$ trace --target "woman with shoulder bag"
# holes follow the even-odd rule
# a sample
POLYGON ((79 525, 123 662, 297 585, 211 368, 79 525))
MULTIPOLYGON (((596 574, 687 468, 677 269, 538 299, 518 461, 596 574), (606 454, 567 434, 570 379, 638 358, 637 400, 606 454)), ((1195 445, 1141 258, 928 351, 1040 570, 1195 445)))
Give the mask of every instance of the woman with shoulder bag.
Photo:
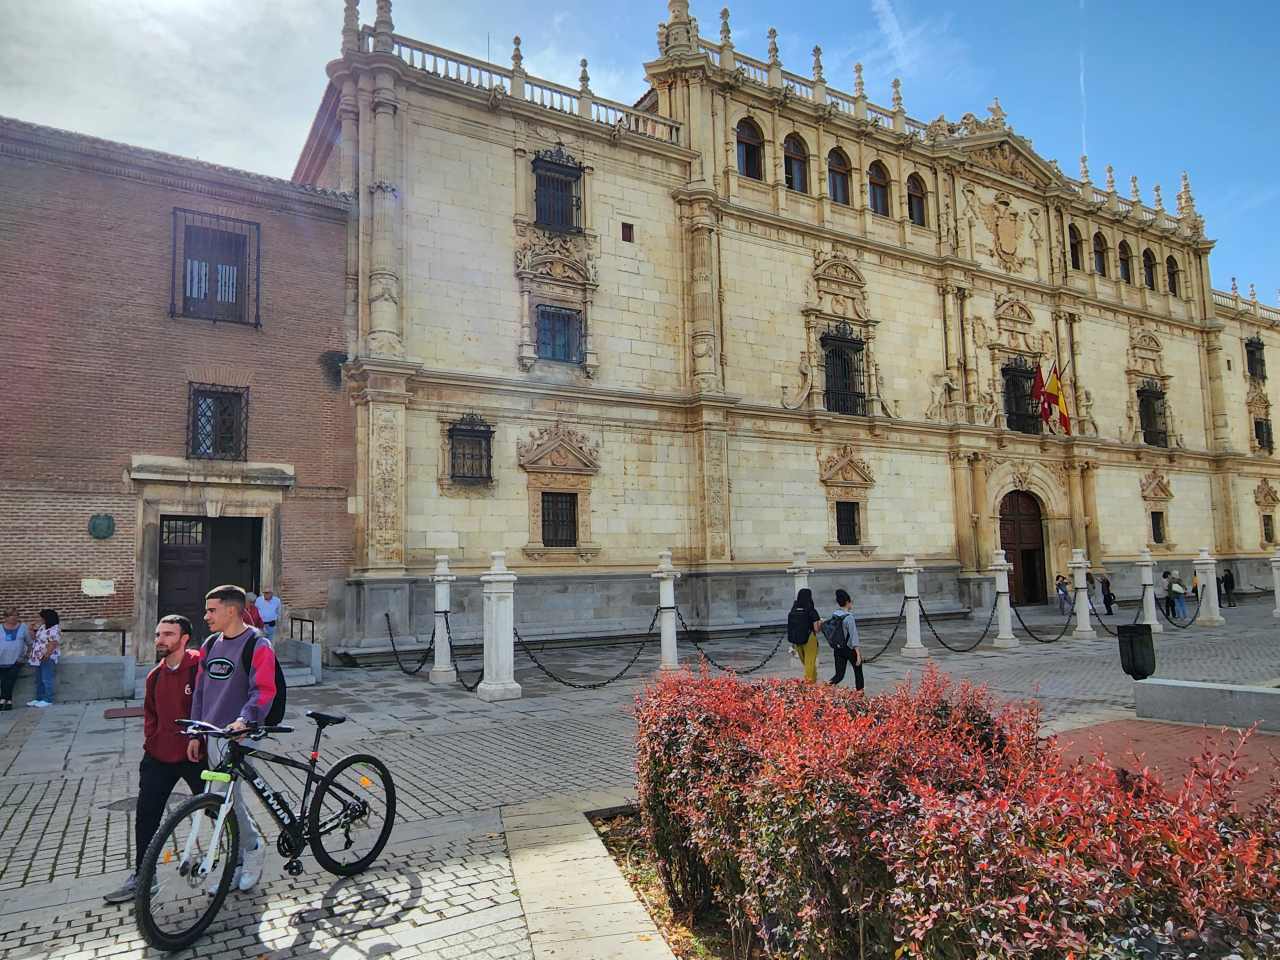
POLYGON ((788 639, 798 653, 803 665, 803 679, 810 682, 817 682, 818 656, 817 632, 821 629, 821 618, 816 611, 811 590, 805 587, 799 591, 789 614, 787 623, 788 639))

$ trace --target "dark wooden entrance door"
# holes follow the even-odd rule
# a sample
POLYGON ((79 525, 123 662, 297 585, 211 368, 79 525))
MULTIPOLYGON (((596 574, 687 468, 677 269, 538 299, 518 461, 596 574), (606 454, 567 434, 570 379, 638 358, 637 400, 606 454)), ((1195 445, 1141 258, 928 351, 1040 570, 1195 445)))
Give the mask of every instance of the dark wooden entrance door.
POLYGON ((1013 568, 1010 572, 1010 589, 1012 602, 1019 605, 1046 603, 1046 579, 1042 517, 1038 503, 1034 497, 1021 491, 1012 491, 1004 497, 1000 506, 1000 534, 1001 546, 1013 568))
POLYGON ((203 620, 204 595, 209 588, 208 583, 211 538, 208 521, 200 518, 161 517, 159 555, 159 581, 158 616, 177 614, 189 617, 195 629, 194 639, 203 639, 207 634, 207 628, 203 620))

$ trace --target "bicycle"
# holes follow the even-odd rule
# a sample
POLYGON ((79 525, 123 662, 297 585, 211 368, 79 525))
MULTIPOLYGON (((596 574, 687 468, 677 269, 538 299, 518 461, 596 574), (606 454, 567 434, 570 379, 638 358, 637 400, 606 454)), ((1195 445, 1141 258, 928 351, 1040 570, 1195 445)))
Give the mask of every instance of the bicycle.
POLYGON ((390 836, 395 814, 395 786, 383 762, 368 754, 346 755, 321 776, 316 770, 324 727, 345 722, 346 716, 307 710, 307 714, 318 725, 308 764, 262 751, 244 742, 293 731, 293 727, 273 726, 233 730, 198 721, 180 720, 189 735, 200 734, 229 741, 221 763, 200 775, 208 784, 206 792, 186 800, 166 819, 138 863, 135 913, 140 933, 152 947, 173 953, 193 944, 214 921, 228 895, 239 856, 240 825, 233 811, 235 780, 243 781, 260 799, 281 830, 276 845, 290 877, 299 875, 303 868, 299 857, 308 844, 321 868, 340 877, 360 874, 378 857, 390 836), (298 812, 292 811, 284 793, 271 790, 250 761, 250 757, 306 773, 306 783, 298 812), (226 794, 214 793, 215 784, 226 784, 226 794))

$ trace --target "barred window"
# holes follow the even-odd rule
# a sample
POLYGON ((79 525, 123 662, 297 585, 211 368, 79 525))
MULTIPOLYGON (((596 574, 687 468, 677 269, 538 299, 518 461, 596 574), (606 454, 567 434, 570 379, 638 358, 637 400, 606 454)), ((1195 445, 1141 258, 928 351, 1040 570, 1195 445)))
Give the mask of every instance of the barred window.
POLYGON ((1140 424, 1145 444, 1161 447, 1168 447, 1168 435, 1164 389, 1155 381, 1146 381, 1137 390, 1140 424))
POLYGON ((161 543, 172 545, 194 545, 204 543, 204 525, 202 520, 170 519, 162 519, 161 526, 161 543))
POLYGON ((1166 537, 1164 519, 1164 513, 1161 511, 1152 511, 1150 515, 1151 525, 1151 532, 1152 542, 1156 544, 1164 544, 1166 537))
POLYGON ((1255 440, 1259 448, 1269 453, 1273 453, 1273 440, 1272 425, 1270 419, 1264 418, 1255 418, 1253 422, 1255 434, 1255 440))
POLYGON ((842 545, 856 545, 861 542, 860 529, 859 504, 853 501, 841 501, 836 503, 836 520, 837 542, 842 545))
POLYGON ((867 387, 865 367, 865 343, 848 323, 842 322, 831 328, 819 339, 824 353, 825 377, 824 401, 827 410, 834 413, 862 416, 867 416, 867 387))
POLYGON ((247 460, 247 435, 249 408, 249 388, 190 383, 189 388, 189 405, 187 451, 187 459, 234 460, 247 460))
POLYGON ((1274 525, 1274 519, 1273 515, 1268 514, 1262 516, 1263 526, 1263 537, 1265 542, 1270 544, 1275 542, 1274 525))
POLYGON ((537 151, 532 165, 535 179, 536 224, 564 231, 577 233, 582 231, 580 185, 583 173, 583 165, 563 150, 563 144, 558 143, 555 150, 537 151))
POLYGON ((492 427, 475 414, 468 414, 448 430, 451 462, 451 478, 455 481, 466 483, 486 483, 492 480, 492 427))
POLYGON ((1008 429, 1028 434, 1039 434, 1042 419, 1038 402, 1033 395, 1035 368, 1025 357, 1015 356, 1005 363, 1001 371, 1004 384, 1004 409, 1008 429))
POLYGON ((537 305, 538 358, 571 363, 583 363, 583 335, 581 311, 550 305, 537 305))
POLYGON ((542 492, 542 542, 545 547, 577 547, 577 493, 542 492))
POLYGON ((1255 336, 1245 341, 1246 356, 1248 376, 1254 379, 1261 380, 1266 380, 1265 354, 1264 342, 1260 336, 1255 336))
POLYGON ((260 226, 256 223, 174 208, 170 315, 260 326, 259 294, 260 226))

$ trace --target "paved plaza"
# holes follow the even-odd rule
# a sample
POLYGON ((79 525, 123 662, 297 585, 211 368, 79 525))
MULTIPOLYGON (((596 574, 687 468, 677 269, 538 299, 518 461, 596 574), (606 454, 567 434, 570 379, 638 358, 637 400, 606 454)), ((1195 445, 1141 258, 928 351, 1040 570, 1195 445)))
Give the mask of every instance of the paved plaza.
MULTIPOLYGON (((302 711, 314 707, 346 713, 351 721, 328 731, 321 755, 331 763, 348 752, 368 751, 388 762, 398 784, 398 824, 379 863, 359 878, 339 879, 320 871, 308 853, 304 875, 289 879, 273 850, 259 888, 230 896, 220 918, 188 957, 314 957, 568 957, 580 954, 556 950, 530 914, 532 900, 547 897, 513 873, 512 852, 537 847, 541 833, 526 828, 515 843, 512 824, 574 795, 625 796, 633 783, 633 721, 627 710, 645 675, 657 670, 657 644, 642 651, 632 676, 596 691, 573 690, 549 680, 517 650, 517 679, 523 686, 523 700, 485 705, 456 685, 442 689, 392 668, 328 670, 323 685, 290 691, 289 721, 299 728, 280 748, 302 755, 312 736, 302 711)), ((101 900, 133 867, 132 808, 142 737, 142 719, 103 719, 112 702, 98 701, 0 713, 0 955, 7 957, 131 957, 153 954, 137 934, 130 905, 108 907, 101 900)), ((1109 636, 1044 645, 1025 640, 1017 649, 953 653, 939 647, 925 627, 925 643, 938 667, 983 683, 1000 698, 1039 699, 1047 728, 1061 732, 1134 718, 1130 682, 1120 671, 1115 640, 1109 636)), ((1280 627, 1269 600, 1225 610, 1226 627, 1167 630, 1157 637, 1158 676, 1171 679, 1280 684, 1280 627)), ((632 655, 633 646, 547 650, 541 657, 548 667, 579 683, 605 679, 632 655)), ((897 656, 901 635, 888 652, 866 668, 869 692, 886 689, 923 665, 897 656)), ((720 662, 751 664, 772 649, 777 635, 744 642, 719 641, 706 648, 720 662)), ((947 643, 961 647, 978 636, 987 618, 975 622, 947 621, 936 625, 947 643)), ((799 668, 784 644, 761 674, 798 676, 799 668)), ((1051 638, 1063 620, 1046 607, 1027 618, 1033 628, 1051 638)), ((632 934, 637 952, 598 955, 665 956, 662 945, 632 934)), ((864 629, 864 650, 877 650, 889 628, 876 625, 864 629)), ((566 898, 588 880, 556 873, 566 898)), ((830 651, 822 647, 820 673, 830 676, 830 651)), ((463 674, 473 676, 479 663, 463 661, 463 674)), ((1127 622, 1134 614, 1129 607, 1110 621, 1127 622)), ((696 664, 697 651, 682 643, 682 653, 696 664)))

